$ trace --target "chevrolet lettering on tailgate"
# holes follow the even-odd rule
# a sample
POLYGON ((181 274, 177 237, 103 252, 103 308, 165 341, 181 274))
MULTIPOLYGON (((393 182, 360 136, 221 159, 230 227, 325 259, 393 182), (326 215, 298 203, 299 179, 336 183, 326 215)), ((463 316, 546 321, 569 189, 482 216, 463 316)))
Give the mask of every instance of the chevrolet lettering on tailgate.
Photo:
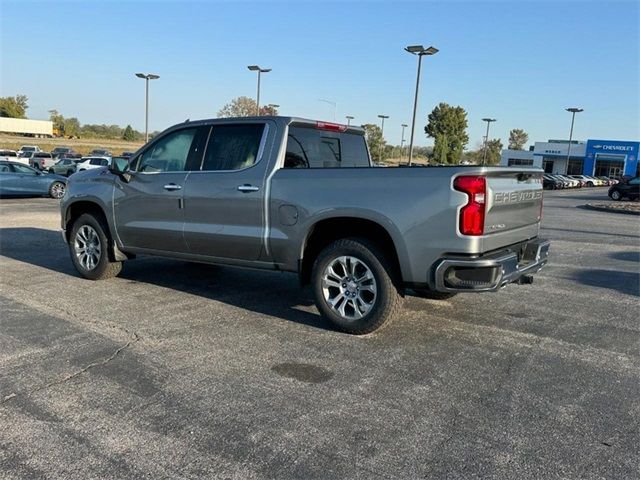
POLYGON ((500 204, 519 203, 528 201, 537 200, 542 198, 542 190, 527 190, 525 191, 499 192, 494 195, 494 204, 500 204))

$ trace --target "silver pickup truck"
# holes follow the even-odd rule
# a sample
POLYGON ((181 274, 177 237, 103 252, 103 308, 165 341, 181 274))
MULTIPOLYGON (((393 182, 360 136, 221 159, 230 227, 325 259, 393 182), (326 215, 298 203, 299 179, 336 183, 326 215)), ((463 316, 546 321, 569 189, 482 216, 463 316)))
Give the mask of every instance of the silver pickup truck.
POLYGON ((547 261, 549 242, 538 238, 542 207, 542 170, 471 166, 386 168, 373 167, 362 128, 289 117, 252 117, 188 122, 171 127, 137 152, 129 161, 117 159, 108 167, 71 175, 61 206, 63 233, 77 271, 88 279, 103 279, 119 274, 123 261, 139 255, 153 255, 191 261, 295 272, 303 283, 312 285, 318 309, 340 330, 356 334, 370 333, 389 322, 400 308, 401 298, 408 289, 431 298, 445 298, 459 292, 492 292, 510 283, 531 283, 532 277, 547 261))

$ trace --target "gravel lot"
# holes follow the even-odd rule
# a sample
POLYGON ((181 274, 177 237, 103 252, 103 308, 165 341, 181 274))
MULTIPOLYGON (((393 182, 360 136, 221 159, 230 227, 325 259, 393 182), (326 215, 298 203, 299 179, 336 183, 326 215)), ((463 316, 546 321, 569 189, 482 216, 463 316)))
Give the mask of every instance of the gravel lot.
POLYGON ((364 478, 640 478, 640 223, 636 217, 586 210, 576 206, 606 200, 606 188, 546 193, 543 236, 553 240, 550 263, 531 286, 510 286, 497 294, 461 295, 447 302, 406 297, 403 317, 378 334, 358 338, 331 331, 312 305, 310 291, 298 289, 296 276, 142 258, 126 264, 121 277, 100 283, 78 278, 58 230, 57 201, 46 199, 0 200, 0 477, 5 478, 364 478))

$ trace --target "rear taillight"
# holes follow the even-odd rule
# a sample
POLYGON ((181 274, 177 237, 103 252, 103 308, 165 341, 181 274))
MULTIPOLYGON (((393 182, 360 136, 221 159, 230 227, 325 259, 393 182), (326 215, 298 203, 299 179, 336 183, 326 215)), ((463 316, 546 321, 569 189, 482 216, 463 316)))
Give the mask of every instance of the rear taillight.
POLYGON ((460 176, 454 179, 454 188, 468 195, 468 199, 467 204, 460 209, 459 226, 459 230, 462 235, 483 235, 484 231, 485 204, 486 192, 486 181, 485 177, 479 176, 460 176))
POLYGON ((349 128, 345 125, 326 122, 318 121, 316 124, 316 128, 318 129, 337 132, 344 132, 349 128))

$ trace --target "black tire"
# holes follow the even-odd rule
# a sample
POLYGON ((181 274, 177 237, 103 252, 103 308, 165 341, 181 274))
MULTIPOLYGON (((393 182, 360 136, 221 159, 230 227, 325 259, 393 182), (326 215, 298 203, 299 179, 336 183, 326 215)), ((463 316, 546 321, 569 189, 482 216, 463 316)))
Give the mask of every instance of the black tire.
POLYGON ((611 198, 616 201, 621 201, 623 198, 622 193, 617 190, 613 190, 610 195, 611 198))
POLYGON ((450 299, 458 294, 454 292, 440 292, 434 291, 427 289, 412 289, 416 296, 423 298, 438 300, 443 300, 450 299))
MULTIPOLYGON (((399 275, 391 262, 380 248, 374 243, 362 238, 345 238, 334 242, 321 251, 314 263, 312 271, 312 283, 316 305, 322 315, 326 318, 339 330, 347 333, 360 335, 370 333, 389 324, 397 314, 401 306, 401 299, 399 289, 399 275), (336 309, 331 307, 325 297, 323 286, 323 276, 330 264, 335 263, 342 256, 353 257, 364 265, 371 273, 376 284, 375 294, 369 303, 370 307, 360 318, 348 319, 342 316, 336 309)), ((343 301, 335 303, 337 307, 352 301, 351 305, 355 305, 355 300, 350 300, 343 296, 343 301)), ((338 287, 329 287, 336 290, 338 287)), ((359 298, 362 293, 357 293, 359 298)))
POLYGON ((66 172, 66 176, 68 177, 71 176, 74 172, 73 170, 69 170, 66 172))
POLYGON ((63 197, 66 190, 66 186, 65 183, 59 181, 56 181, 52 182, 49 188, 49 196, 52 198, 56 199, 60 199, 63 197))
POLYGON ((590 187, 594 187, 594 183, 590 181, 588 183, 587 181, 587 186, 590 187))
POLYGON ((93 280, 102 280, 117 276, 120 272, 122 268, 122 262, 112 262, 109 258, 109 231, 103 219, 90 214, 83 214, 74 221, 69 238, 69 248, 72 261, 77 271, 85 278, 93 280), (100 246, 100 255, 98 260, 93 268, 87 268, 81 261, 76 254, 75 246, 78 233, 85 226, 90 227, 97 235, 100 246))

